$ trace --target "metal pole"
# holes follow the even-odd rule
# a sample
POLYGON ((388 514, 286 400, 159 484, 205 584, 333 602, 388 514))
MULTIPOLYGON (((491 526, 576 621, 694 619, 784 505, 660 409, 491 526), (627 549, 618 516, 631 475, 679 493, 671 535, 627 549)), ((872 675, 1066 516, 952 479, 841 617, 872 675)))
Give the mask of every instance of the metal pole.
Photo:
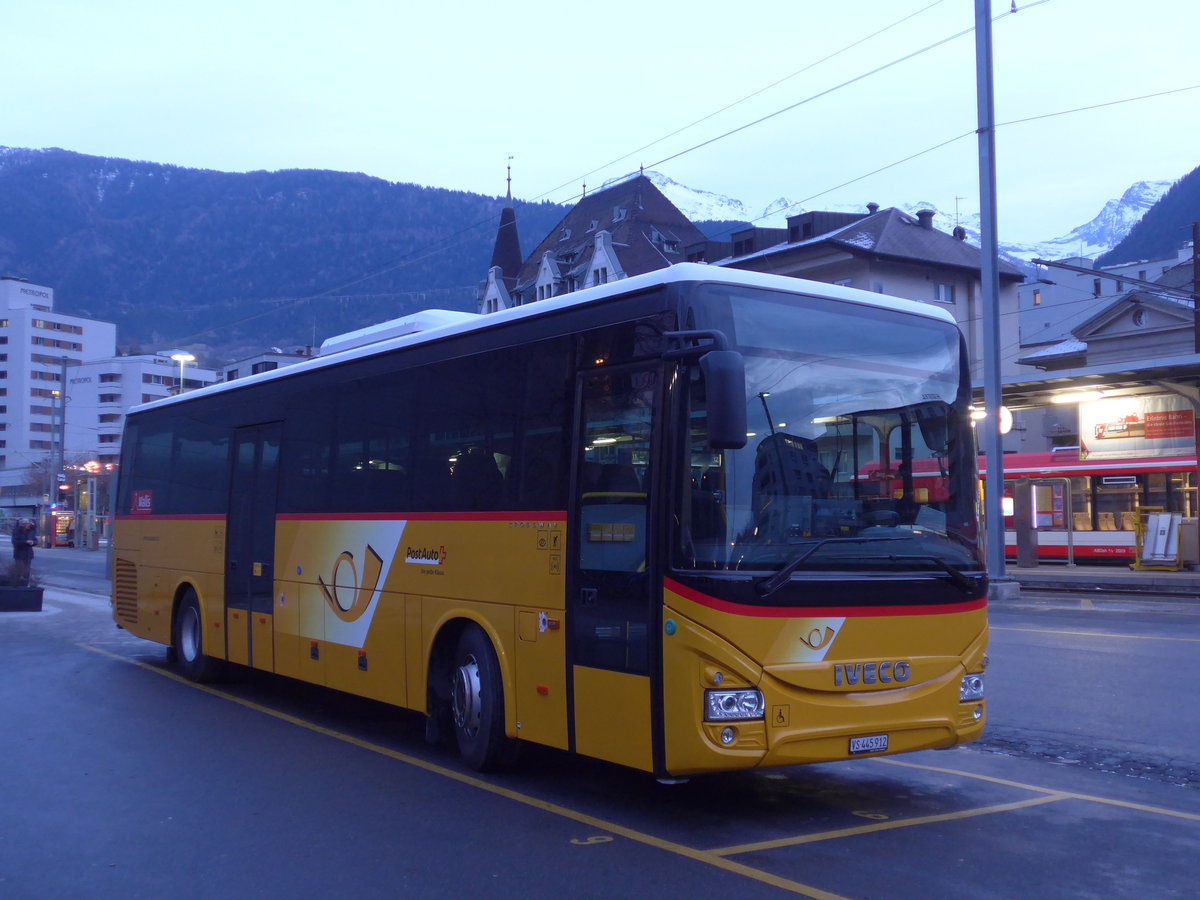
MULTIPOLYGON (((55 468, 55 477, 54 491, 56 495, 60 494, 58 487, 60 478, 65 475, 65 419, 67 399, 67 374, 68 358, 64 356, 60 360, 60 379, 58 429, 55 468)), ((54 503, 59 498, 55 496, 54 503)))
POLYGON ((991 581, 1006 581, 1004 535, 1002 504, 1004 476, 1002 459, 1003 449, 1000 428, 1000 408, 1002 401, 1000 370, 1000 328, 995 155, 995 130, 990 0, 975 0, 979 175, 981 206, 981 266, 984 398, 987 415, 983 420, 983 448, 986 461, 985 501, 984 506, 987 546, 987 571, 991 581))

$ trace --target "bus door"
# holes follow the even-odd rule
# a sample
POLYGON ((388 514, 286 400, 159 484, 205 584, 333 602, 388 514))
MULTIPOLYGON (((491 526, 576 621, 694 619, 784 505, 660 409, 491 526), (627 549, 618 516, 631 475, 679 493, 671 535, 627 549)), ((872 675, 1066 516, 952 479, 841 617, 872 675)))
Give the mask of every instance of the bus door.
POLYGON ((650 566, 650 478, 652 413, 657 391, 658 369, 639 367, 615 367, 600 373, 581 374, 578 387, 581 415, 572 516, 575 530, 567 601, 573 749, 582 754, 646 770, 652 770, 651 662, 657 622, 650 566))
POLYGON ((275 519, 281 422, 240 428, 236 430, 227 524, 225 589, 227 652, 230 661, 270 671, 273 667, 272 599, 274 586, 275 519))

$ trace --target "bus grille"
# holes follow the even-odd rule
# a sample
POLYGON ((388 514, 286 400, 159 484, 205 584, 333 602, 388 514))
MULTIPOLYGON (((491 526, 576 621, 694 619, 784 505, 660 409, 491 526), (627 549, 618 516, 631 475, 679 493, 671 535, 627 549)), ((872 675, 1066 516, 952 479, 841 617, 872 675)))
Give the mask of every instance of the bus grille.
POLYGON ((116 620, 121 623, 131 625, 136 625, 138 618, 137 587, 137 566, 133 561, 117 558, 114 563, 114 577, 113 586, 114 612, 116 620))

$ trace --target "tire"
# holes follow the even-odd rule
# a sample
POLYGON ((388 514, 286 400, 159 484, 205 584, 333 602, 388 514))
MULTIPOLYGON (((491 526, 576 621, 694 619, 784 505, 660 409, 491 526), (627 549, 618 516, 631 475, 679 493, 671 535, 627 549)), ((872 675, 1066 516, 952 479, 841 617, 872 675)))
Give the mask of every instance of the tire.
POLYGON ((492 771, 506 767, 516 760, 517 742, 505 736, 503 686, 496 654, 487 636, 479 626, 471 624, 460 634, 450 674, 454 733, 461 760, 476 771, 492 771))
POLYGON ((181 598, 172 626, 172 648, 175 665, 183 676, 195 682, 203 683, 216 681, 223 671, 223 661, 204 655, 204 636, 198 598, 190 587, 181 598))

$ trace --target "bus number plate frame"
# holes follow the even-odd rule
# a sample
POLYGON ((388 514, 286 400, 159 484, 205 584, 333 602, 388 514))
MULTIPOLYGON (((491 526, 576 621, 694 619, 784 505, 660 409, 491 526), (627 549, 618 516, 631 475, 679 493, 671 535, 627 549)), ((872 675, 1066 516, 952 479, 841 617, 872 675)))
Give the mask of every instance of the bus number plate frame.
POLYGON ((883 752, 888 749, 888 734, 876 734, 865 736, 853 737, 849 738, 849 754, 854 755, 869 753, 883 752))

